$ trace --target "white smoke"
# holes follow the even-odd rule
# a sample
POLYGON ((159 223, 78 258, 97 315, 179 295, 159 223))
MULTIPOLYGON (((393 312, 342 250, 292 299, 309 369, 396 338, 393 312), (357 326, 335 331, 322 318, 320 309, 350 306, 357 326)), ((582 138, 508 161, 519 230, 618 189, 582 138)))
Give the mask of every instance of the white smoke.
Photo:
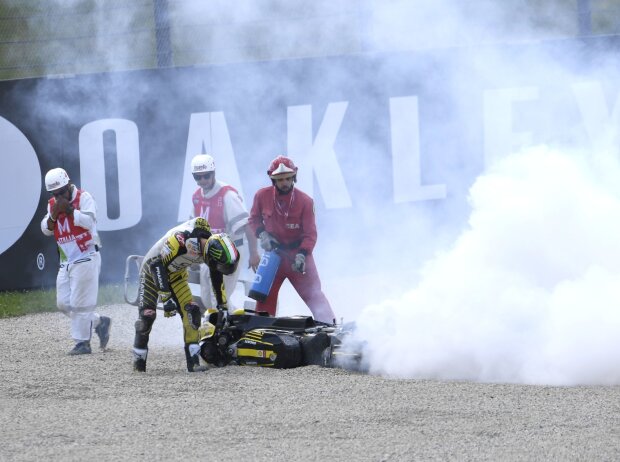
POLYGON ((363 353, 372 373, 404 377, 547 384, 620 384, 620 240, 620 200, 619 187, 620 171, 615 153, 599 153, 594 163, 591 152, 569 153, 541 145, 507 157, 477 179, 470 192, 472 210, 468 228, 450 249, 427 264, 419 284, 399 297, 366 307, 358 318, 358 339, 367 342, 363 353))
MULTIPOLYGON (((471 191, 472 212, 468 229, 449 247, 461 230, 468 210, 456 210, 461 203, 440 210, 441 204, 403 204, 387 218, 384 212, 389 187, 363 195, 365 229, 330 229, 328 212, 318 210, 319 240, 315 254, 326 293, 339 317, 358 320, 360 337, 369 343, 366 353, 372 372, 397 376, 538 383, 619 383, 619 370, 614 370, 618 322, 615 318, 618 250, 613 238, 618 236, 617 166, 615 157, 602 152, 570 153, 549 148, 535 148, 505 159, 477 181, 471 191), (420 278, 419 267, 435 250, 450 248, 426 264, 420 278), (341 251, 342 247, 359 249, 355 256, 341 251)), ((440 94, 441 107, 419 105, 424 118, 422 156, 442 164, 427 174, 439 183, 448 185, 451 199, 465 190, 472 178, 472 164, 486 153, 480 152, 481 118, 492 121, 502 117, 492 108, 482 108, 484 90, 516 89, 514 117, 503 126, 522 134, 517 147, 557 139, 582 142, 584 129, 566 87, 581 79, 586 56, 562 56, 562 66, 536 47, 531 53, 505 47, 489 48, 486 44, 576 36, 576 13, 555 1, 537 2, 479 0, 472 2, 449 0, 365 0, 345 2, 320 1, 303 3, 278 0, 263 2, 243 1, 231 7, 229 1, 168 1, 173 62, 175 66, 407 50, 436 49, 445 70, 424 53, 418 68, 412 66, 418 55, 403 55, 401 72, 395 64, 385 73, 377 72, 374 90, 403 81, 425 88, 422 94, 440 94), (466 134, 457 141, 441 135, 442 130, 466 134), (445 129, 458 122, 458 130, 445 129)), ((132 69, 141 56, 155 56, 151 3, 57 0, 52 3, 68 11, 75 9, 77 25, 94 34, 87 54, 69 40, 53 40, 54 47, 68 47, 77 73, 132 69)), ((377 134, 358 131, 339 145, 338 157, 349 182, 361 163, 372 163, 370 146, 377 145, 377 134)), ((205 103, 195 105, 197 111, 219 111, 224 101, 243 108, 243 92, 199 92, 206 82, 200 81, 175 91, 205 103)), ((335 71, 319 76, 326 90, 343 82, 361 94, 368 84, 363 77, 335 71)), ((287 285, 280 296, 280 314, 296 314, 306 306, 287 285)), ((304 76, 295 74, 276 82, 283 94, 304 93, 304 76)), ((273 86, 258 73, 243 75, 239 83, 260 92, 273 86)), ((618 80, 615 60, 596 85, 612 94, 618 80)), ((126 89, 120 87, 107 97, 107 106, 123 109, 126 89)), ((271 144, 253 140, 253 152, 268 159, 276 155, 271 144)), ((254 188, 268 184, 263 169, 243 181, 254 188)), ((130 90, 149 94, 148 88, 167 84, 158 80, 130 90)), ((49 15, 40 15, 29 24, 33 29, 49 22, 49 15)), ((161 109, 153 101, 153 114, 166 114, 170 102, 163 100, 161 109)), ((54 106, 39 109, 60 116, 65 109, 54 106)), ((317 119, 327 102, 302 101, 315 104, 317 119)), ((261 125, 279 115, 261 113, 261 125)), ((602 125, 593 117, 588 135, 602 125)), ((52 66, 47 75, 67 72, 52 66)), ((176 223, 161 223, 162 232, 176 223)), ((61 29, 60 15, 52 17, 61 29)), ((248 207, 254 190, 248 190, 248 207)))

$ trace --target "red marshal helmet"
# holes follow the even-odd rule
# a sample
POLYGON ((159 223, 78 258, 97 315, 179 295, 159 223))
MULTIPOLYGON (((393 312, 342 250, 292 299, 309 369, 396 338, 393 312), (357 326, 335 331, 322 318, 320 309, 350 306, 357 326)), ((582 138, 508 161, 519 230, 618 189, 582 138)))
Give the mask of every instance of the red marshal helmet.
POLYGON ((281 155, 272 160, 268 169, 267 172, 271 179, 279 179, 291 177, 296 175, 298 168, 290 158, 281 155))

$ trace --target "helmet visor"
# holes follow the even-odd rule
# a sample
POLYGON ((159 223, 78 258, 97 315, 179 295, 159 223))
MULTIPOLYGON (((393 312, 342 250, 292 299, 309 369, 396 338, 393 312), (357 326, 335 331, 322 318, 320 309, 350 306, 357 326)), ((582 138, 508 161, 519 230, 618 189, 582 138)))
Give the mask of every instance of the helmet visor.
POLYGON ((218 271, 225 275, 229 275, 233 273, 234 273, 238 264, 238 260, 237 260, 233 263, 217 263, 216 267, 218 271))

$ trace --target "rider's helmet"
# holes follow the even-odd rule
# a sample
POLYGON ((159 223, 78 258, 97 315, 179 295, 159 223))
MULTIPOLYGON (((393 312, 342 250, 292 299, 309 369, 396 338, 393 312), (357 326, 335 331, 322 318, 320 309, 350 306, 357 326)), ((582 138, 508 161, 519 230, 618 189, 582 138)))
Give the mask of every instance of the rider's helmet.
POLYGON ((47 172, 45 176, 45 180, 46 190, 49 192, 56 190, 65 186, 69 184, 70 179, 67 173, 64 169, 60 168, 54 168, 47 172))
POLYGON ((194 156, 191 162, 191 174, 211 172, 215 171, 215 162, 214 158, 210 155, 206 154, 201 154, 194 156))
POLYGON ((295 179, 297 172, 298 168, 291 159, 285 156, 281 155, 272 160, 267 171, 267 173, 272 180, 292 177, 295 179))
POLYGON ((236 270, 240 258, 239 253, 235 245, 229 236, 223 232, 211 235, 208 239, 203 252, 203 256, 205 263, 212 265, 215 264, 218 271, 225 275, 231 274, 236 270))

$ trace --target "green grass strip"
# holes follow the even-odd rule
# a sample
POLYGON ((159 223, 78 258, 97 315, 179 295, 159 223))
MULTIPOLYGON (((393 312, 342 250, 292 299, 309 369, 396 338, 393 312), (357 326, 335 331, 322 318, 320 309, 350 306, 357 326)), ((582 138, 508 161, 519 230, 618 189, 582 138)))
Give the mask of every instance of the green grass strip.
MULTIPOLYGON (((42 290, 6 291, 0 293, 0 318, 4 318, 36 313, 49 312, 57 311, 56 304, 56 289, 44 289, 42 290)), ((98 297, 98 306, 124 303, 123 292, 123 286, 118 284, 116 285, 103 285, 99 288, 98 297)))

